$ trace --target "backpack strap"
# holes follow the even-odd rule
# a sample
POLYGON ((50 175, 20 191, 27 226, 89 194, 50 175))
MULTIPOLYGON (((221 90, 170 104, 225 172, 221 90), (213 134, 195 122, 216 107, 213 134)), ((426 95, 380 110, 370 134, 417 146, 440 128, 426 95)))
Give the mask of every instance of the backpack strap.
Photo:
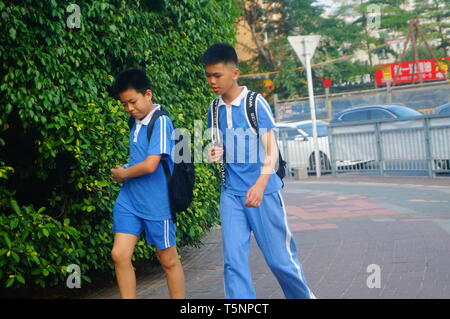
POLYGON ((168 116, 168 113, 161 107, 157 110, 156 110, 151 119, 147 127, 147 137, 149 141, 150 141, 152 134, 153 128, 156 121, 160 116, 164 115, 168 116))
POLYGON ((211 113, 210 111, 211 117, 211 127, 212 133, 211 131, 212 137, 212 141, 214 145, 220 144, 221 141, 220 138, 218 123, 218 114, 219 98, 217 98, 213 100, 211 107, 211 113))
MULTIPOLYGON (((212 108, 210 113, 212 118, 211 119, 212 141, 214 146, 222 143, 218 124, 218 116, 219 98, 217 98, 213 100, 211 108, 212 108)), ((220 162, 221 178, 221 183, 225 185, 225 160, 226 158, 225 149, 224 147, 224 152, 222 158, 223 159, 221 163, 220 162)))
MULTIPOLYGON (((164 115, 168 116, 168 114, 161 106, 160 109, 156 110, 151 119, 147 127, 147 137, 149 142, 150 140, 153 132, 153 128, 156 121, 159 117, 164 115)), ((171 177, 171 175, 169 167, 167 161, 161 158, 161 163, 163 167, 166 176, 167 182, 169 182, 171 177)))
POLYGON ((258 95, 259 94, 254 92, 250 91, 246 95, 245 112, 246 116, 251 126, 255 132, 258 138, 259 138, 259 133, 258 120, 257 115, 256 102, 258 95))

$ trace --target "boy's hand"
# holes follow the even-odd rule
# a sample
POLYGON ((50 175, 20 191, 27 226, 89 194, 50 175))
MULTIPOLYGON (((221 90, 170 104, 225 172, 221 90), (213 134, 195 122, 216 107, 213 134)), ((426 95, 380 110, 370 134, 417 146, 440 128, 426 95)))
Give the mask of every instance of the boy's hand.
POLYGON ((222 156, 224 152, 222 147, 216 146, 214 146, 208 149, 208 158, 211 163, 214 163, 219 161, 222 156))
POLYGON ((265 186, 264 184, 257 182, 247 191, 246 198, 247 199, 245 204, 244 204, 246 207, 255 208, 259 207, 263 199, 265 186))
POLYGON ((113 178, 116 182, 121 183, 124 181, 125 177, 124 176, 125 170, 126 169, 121 166, 117 165, 115 168, 111 169, 111 173, 113 178))

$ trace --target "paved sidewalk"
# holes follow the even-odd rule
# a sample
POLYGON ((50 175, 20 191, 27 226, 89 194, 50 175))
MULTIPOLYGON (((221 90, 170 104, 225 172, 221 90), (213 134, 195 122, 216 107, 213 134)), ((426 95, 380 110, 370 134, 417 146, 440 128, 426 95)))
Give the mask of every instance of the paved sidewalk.
MULTIPOLYGON (((296 239, 299 259, 303 266, 306 278, 315 295, 319 298, 450 298, 450 179, 408 178, 339 178, 325 177, 318 179, 311 177, 306 181, 287 182, 285 188, 285 201, 291 230, 296 239), (368 276, 373 276, 372 270, 368 272, 369 265, 380 266, 380 288, 367 288, 368 276)), ((200 248, 185 247, 181 253, 186 279, 187 298, 224 298, 223 287, 223 260, 220 227, 215 227, 204 238, 204 246, 200 248)), ((250 259, 258 298, 285 298, 275 278, 266 265, 254 239, 252 239, 250 259)), ((160 267, 156 267, 138 278, 138 298, 169 298, 164 276, 160 267)), ((117 286, 111 286, 92 294, 86 298, 119 298, 117 286)))

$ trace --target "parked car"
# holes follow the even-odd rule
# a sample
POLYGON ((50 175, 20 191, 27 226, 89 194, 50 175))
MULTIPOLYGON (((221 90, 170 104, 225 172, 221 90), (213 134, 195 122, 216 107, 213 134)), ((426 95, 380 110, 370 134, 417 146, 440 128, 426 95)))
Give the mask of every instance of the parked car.
POLYGON ((297 128, 295 125, 287 124, 289 123, 283 123, 281 122, 276 124, 276 125, 278 129, 279 138, 291 140, 302 140, 307 139, 308 134, 302 130, 297 128))
POLYGON ((436 114, 450 114, 450 103, 449 103, 442 105, 436 108, 436 114))
POLYGON ((422 113, 408 107, 400 105, 376 105, 372 106, 365 106, 347 109, 343 111, 336 113, 330 123, 340 123, 349 122, 364 121, 375 120, 396 119, 408 117, 422 116, 422 113))
MULTIPOLYGON (((278 139, 279 137, 279 146, 285 160, 287 161, 290 168, 308 168, 309 171, 315 171, 314 141, 311 134, 310 136, 306 131, 299 128, 293 123, 280 122, 276 124, 279 130, 278 139)), ((328 135, 323 135, 318 138, 319 152, 319 156, 322 171, 331 171, 330 152, 329 150, 328 135)))
MULTIPOLYGON (((306 121, 290 122, 286 124, 297 126, 296 127, 299 129, 303 131, 309 136, 313 137, 312 126, 312 121, 310 120, 304 120, 306 121)), ((324 121, 318 120, 316 121, 318 137, 321 137, 328 136, 328 129, 329 123, 324 121)))

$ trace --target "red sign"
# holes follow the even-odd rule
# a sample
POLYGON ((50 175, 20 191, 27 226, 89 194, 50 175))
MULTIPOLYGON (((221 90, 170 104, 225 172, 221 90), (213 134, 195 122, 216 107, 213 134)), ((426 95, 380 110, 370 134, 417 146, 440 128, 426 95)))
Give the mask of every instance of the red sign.
POLYGON ((379 65, 380 68, 375 71, 376 84, 380 85, 386 85, 387 80, 389 80, 393 83, 408 83, 413 82, 435 80, 445 79, 448 72, 448 65, 445 60, 450 61, 450 57, 445 58, 438 58, 438 63, 433 59, 419 60, 417 64, 413 61, 398 63, 379 65))
POLYGON ((329 87, 327 88, 331 87, 332 83, 332 81, 328 78, 317 78, 317 79, 322 81, 323 82, 323 86, 325 87, 329 87))

